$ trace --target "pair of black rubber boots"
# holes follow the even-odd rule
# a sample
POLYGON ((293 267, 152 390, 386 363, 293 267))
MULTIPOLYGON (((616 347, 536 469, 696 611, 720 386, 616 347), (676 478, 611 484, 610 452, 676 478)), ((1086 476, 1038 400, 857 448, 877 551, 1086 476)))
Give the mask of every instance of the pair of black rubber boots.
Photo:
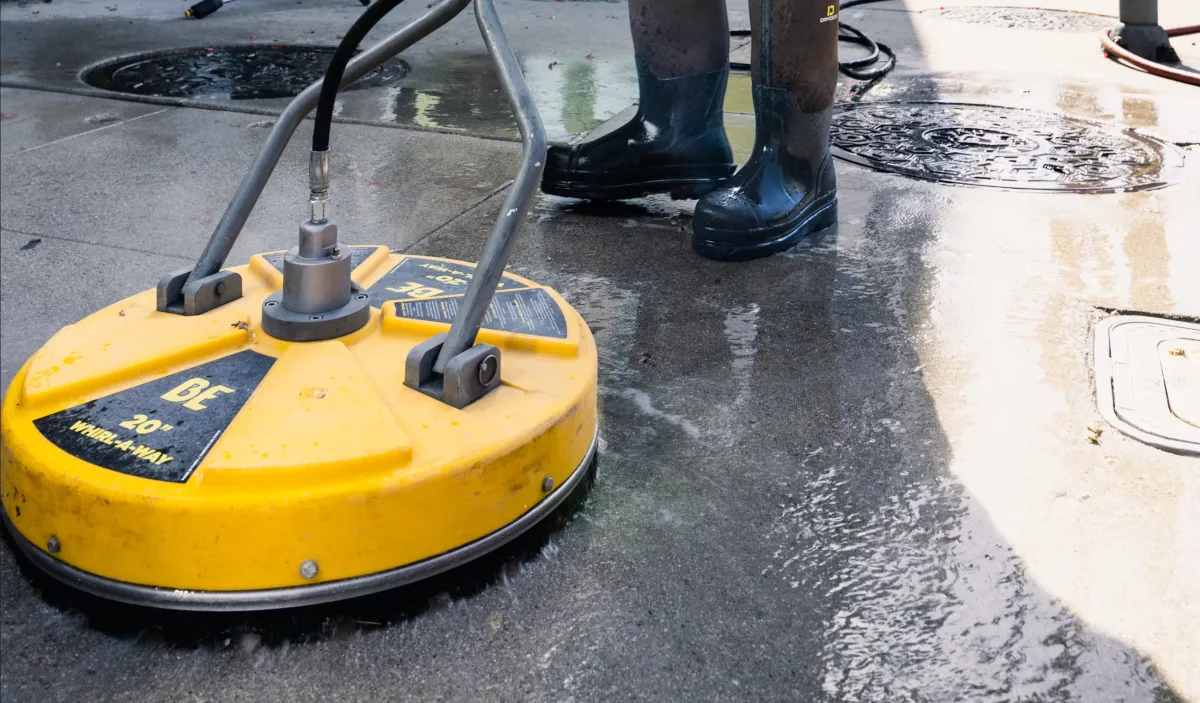
POLYGON ((753 86, 757 136, 751 158, 737 173, 723 123, 723 106, 728 69, 667 79, 656 78, 639 58, 637 62, 640 96, 638 111, 630 122, 597 138, 571 145, 550 147, 543 179, 542 191, 556 195, 598 200, 635 198, 662 192, 678 199, 699 198, 693 222, 693 248, 704 257, 737 262, 762 257, 792 247, 806 235, 834 224, 837 217, 836 183, 828 143, 832 104, 817 113, 803 113, 787 90, 765 86, 753 86))

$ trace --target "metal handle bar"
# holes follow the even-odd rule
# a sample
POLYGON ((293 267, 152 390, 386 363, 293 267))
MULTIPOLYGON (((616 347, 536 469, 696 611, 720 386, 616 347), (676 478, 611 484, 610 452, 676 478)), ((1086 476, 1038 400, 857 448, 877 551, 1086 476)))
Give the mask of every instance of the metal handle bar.
MULTIPOLYGON (((504 95, 516 117, 523 145, 519 168, 500 213, 493 226, 475 272, 433 367, 436 373, 443 374, 450 359, 472 346, 490 305, 544 169, 547 146, 545 133, 533 98, 505 34, 493 0, 474 0, 477 23, 489 54, 498 73, 504 95)), ((219 272, 296 128, 318 103, 322 84, 319 80, 297 95, 283 111, 187 279, 188 284, 219 272)), ((348 62, 340 87, 344 88, 438 29, 460 13, 472 0, 443 0, 429 12, 348 62)))
MULTIPOLYGON (((318 81, 309 86, 292 100, 276 120, 272 130, 213 233, 188 278, 189 283, 218 272, 223 265, 295 130, 318 103, 322 82, 318 81)), ((340 87, 345 88, 442 26, 463 11, 472 0, 443 0, 428 12, 354 58, 347 65, 340 87)))
POLYGON ((442 374, 451 358, 474 345, 475 339, 502 276, 519 229, 525 218, 533 196, 539 186, 547 155, 547 140, 532 94, 525 81, 518 62, 511 49, 492 0, 475 0, 475 12, 478 25, 488 51, 498 72, 503 92, 516 117, 523 144, 519 169, 487 241, 481 258, 433 367, 436 373, 442 374))

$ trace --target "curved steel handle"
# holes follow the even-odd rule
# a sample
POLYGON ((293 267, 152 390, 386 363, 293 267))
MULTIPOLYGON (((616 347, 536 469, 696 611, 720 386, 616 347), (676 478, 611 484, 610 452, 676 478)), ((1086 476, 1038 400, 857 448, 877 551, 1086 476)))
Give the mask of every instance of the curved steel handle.
POLYGON ((472 346, 497 288, 534 194, 539 186, 546 159, 547 140, 532 94, 525 81, 518 62, 509 44, 492 0, 474 0, 477 23, 499 76, 503 92, 517 120, 523 146, 519 169, 487 241, 478 265, 432 369, 439 374, 444 373, 448 360, 472 346))
MULTIPOLYGON (((316 81, 294 98, 276 120, 272 130, 242 182, 188 278, 189 283, 216 273, 220 270, 293 134, 303 120, 318 104, 322 81, 316 81)), ((441 27, 463 11, 472 0, 443 0, 428 12, 357 56, 348 63, 340 87, 345 88, 385 62, 441 27)))

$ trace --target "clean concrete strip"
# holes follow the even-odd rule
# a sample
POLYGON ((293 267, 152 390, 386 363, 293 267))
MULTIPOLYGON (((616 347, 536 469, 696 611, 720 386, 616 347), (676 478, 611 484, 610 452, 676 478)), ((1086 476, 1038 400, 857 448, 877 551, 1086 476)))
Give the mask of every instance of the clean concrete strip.
POLYGON ((122 120, 104 125, 93 129, 63 137, 55 140, 34 146, 19 150, 5 156, 9 158, 80 137, 98 132, 119 126, 148 117, 164 113, 177 108, 169 107, 160 110, 128 119, 122 120))

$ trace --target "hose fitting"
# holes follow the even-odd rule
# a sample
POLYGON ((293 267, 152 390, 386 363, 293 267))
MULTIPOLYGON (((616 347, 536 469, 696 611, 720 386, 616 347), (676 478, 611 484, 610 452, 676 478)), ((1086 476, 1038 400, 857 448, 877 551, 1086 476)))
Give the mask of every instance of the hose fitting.
POLYGON ((328 220, 329 198, 329 150, 311 152, 309 167, 310 195, 309 201, 310 207, 310 220, 314 223, 322 223, 328 220))

